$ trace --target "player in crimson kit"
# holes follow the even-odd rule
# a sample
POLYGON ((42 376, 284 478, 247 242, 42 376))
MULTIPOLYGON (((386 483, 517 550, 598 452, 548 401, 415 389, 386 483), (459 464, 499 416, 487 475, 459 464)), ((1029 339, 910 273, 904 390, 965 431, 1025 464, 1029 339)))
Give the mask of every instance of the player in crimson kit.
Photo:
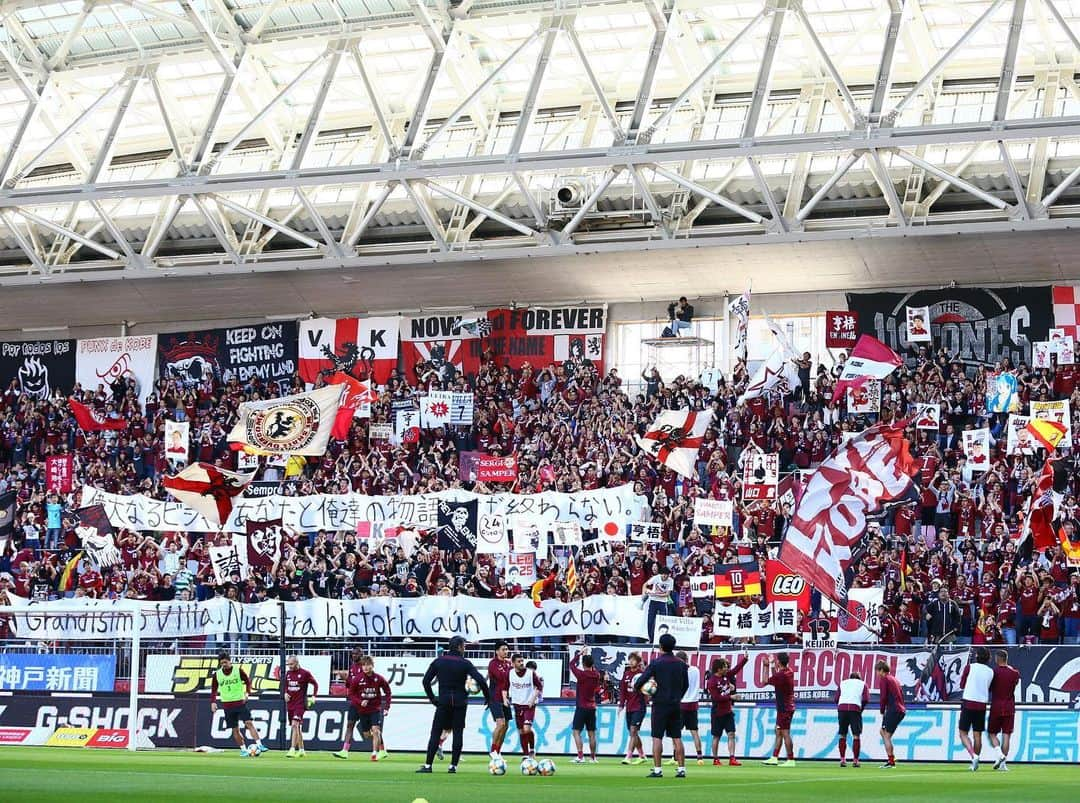
POLYGON ((882 722, 880 733, 886 750, 887 762, 881 768, 886 769, 896 768, 892 737, 900 723, 906 715, 906 707, 904 703, 903 691, 895 677, 891 675, 888 663, 884 661, 878 661, 875 665, 875 672, 879 680, 880 704, 880 712, 882 716, 882 722))
POLYGON ((594 764, 598 763, 596 756, 597 743, 596 726, 597 703, 596 699, 603 676, 595 669, 592 656, 585 653, 587 649, 583 647, 570 663, 570 669, 576 681, 576 706, 571 729, 577 751, 577 756, 572 763, 581 764, 586 763, 583 751, 582 729, 588 731, 590 754, 588 762, 594 764))
POLYGON ((766 683, 774 687, 775 691, 777 712, 776 719, 776 731, 773 755, 762 764, 773 766, 795 766, 795 761, 790 729, 795 709, 795 680, 794 673, 789 667, 789 654, 783 651, 770 659, 769 664, 771 674, 766 683), (782 763, 779 760, 781 745, 786 749, 786 761, 782 763))
POLYGON ((993 765, 995 770, 1008 772, 1007 760, 1010 749, 1011 735, 1013 731, 1015 712, 1015 690, 1020 680, 1020 673, 1007 663, 1008 655, 1005 650, 994 650, 995 665, 990 686, 990 712, 988 728, 988 736, 991 746, 995 748, 999 748, 998 733, 1002 734, 1000 745, 1000 755, 993 765))
POLYGON ((736 757, 736 733, 733 703, 736 697, 735 680, 749 659, 749 651, 744 651, 734 669, 726 659, 715 659, 710 668, 710 674, 706 683, 706 689, 712 704, 711 721, 713 766, 721 766, 719 755, 719 744, 722 733, 727 733, 728 739, 729 766, 742 766, 736 757))
POLYGON ((333 753, 335 758, 347 759, 354 726, 359 725, 364 736, 372 739, 372 762, 388 758, 382 739, 382 731, 385 715, 389 712, 392 700, 391 690, 386 678, 374 672, 374 662, 370 656, 365 656, 361 661, 361 670, 358 674, 351 671, 346 687, 347 696, 350 704, 347 729, 341 751, 333 753))
POLYGON ((621 763, 627 765, 644 763, 645 757, 640 732, 640 728, 643 722, 647 704, 644 695, 634 689, 634 681, 642 671, 642 660, 639 653, 633 652, 627 657, 627 666, 620 681, 619 698, 619 708, 626 711, 626 724, 629 734, 627 753, 621 763))
POLYGON ((490 712, 495 723, 492 733, 490 756, 494 758, 500 755, 503 741, 508 728, 510 705, 509 692, 512 663, 509 659, 510 650, 506 641, 500 640, 495 643, 494 657, 488 663, 488 685, 491 691, 490 712))
POLYGON ((312 707, 319 688, 317 680, 309 671, 301 667, 297 656, 291 655, 286 658, 285 691, 287 713, 291 728, 290 748, 286 754, 286 758, 305 757, 302 729, 302 724, 306 709, 312 707), (309 687, 313 687, 312 692, 308 692, 309 687))

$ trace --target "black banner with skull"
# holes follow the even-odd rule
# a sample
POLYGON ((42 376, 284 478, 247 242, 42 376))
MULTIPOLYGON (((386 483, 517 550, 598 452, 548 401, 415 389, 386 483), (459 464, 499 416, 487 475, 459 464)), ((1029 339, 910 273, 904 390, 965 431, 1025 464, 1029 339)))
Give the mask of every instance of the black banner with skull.
POLYGON ((298 366, 298 323, 293 321, 287 321, 193 332, 158 335, 159 377, 177 380, 188 387, 210 379, 226 382, 235 377, 243 384, 256 377, 266 383, 291 379, 298 366))
POLYGON ((15 381, 23 395, 36 400, 47 399, 55 389, 66 395, 71 391, 75 382, 75 340, 39 340, 37 341, 9 342, 0 343, 0 385, 5 390, 15 381))

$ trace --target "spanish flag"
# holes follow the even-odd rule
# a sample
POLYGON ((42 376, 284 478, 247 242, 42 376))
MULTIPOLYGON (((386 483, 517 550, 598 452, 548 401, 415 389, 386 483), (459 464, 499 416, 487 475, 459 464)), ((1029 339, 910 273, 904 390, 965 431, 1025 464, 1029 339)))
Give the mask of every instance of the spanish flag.
POLYGON ((59 581, 59 592, 73 591, 77 584, 78 578, 77 567, 82 558, 84 553, 81 551, 66 564, 59 581))
POLYGON ((1041 444, 1050 452, 1054 451, 1065 436, 1066 426, 1062 423, 1046 419, 1031 418, 1025 429, 1041 444))
POLYGON ((571 596, 576 593, 578 586, 578 578, 575 564, 572 554, 569 559, 566 571, 566 582, 568 590, 571 596))
POLYGON ((910 573, 907 560, 907 550, 906 546, 902 549, 900 558, 899 585, 901 591, 906 591, 906 581, 907 577, 910 573))
POLYGON ((715 597, 720 599, 762 594, 762 585, 760 573, 756 563, 718 564, 714 569, 715 597))
POLYGON ((550 594, 554 587, 557 576, 557 571, 552 571, 546 578, 536 581, 532 586, 530 595, 535 607, 540 608, 545 593, 550 594))

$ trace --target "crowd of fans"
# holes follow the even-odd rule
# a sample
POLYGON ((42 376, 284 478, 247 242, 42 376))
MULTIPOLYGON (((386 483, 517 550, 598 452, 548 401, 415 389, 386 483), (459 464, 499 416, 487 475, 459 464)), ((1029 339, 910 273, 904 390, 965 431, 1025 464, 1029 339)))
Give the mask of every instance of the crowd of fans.
MULTIPOLYGON (((484 492, 574 491, 630 484, 648 499, 661 542, 617 545, 610 559, 578 563, 579 593, 641 594, 647 582, 667 567, 674 584, 668 611, 702 618, 704 640, 712 643, 712 600, 693 597, 689 577, 711 573, 714 564, 764 559, 779 543, 793 511, 782 502, 741 503, 740 456, 751 446, 779 454, 784 473, 812 469, 850 434, 878 421, 902 420, 914 402, 941 402, 940 431, 908 430, 912 452, 920 460, 920 498, 891 506, 872 531, 850 574, 852 587, 883 586, 885 595, 878 626, 886 644, 957 638, 978 643, 1077 642, 1080 634, 1080 569, 1070 568, 1061 547, 1040 553, 1017 548, 1022 514, 1044 456, 1006 455, 1005 414, 985 414, 986 366, 970 371, 944 353, 922 349, 913 363, 884 380, 880 416, 854 415, 829 399, 840 365, 813 367, 808 353, 797 363, 802 386, 787 398, 763 398, 736 405, 749 373, 740 361, 730 378, 710 370, 703 377, 715 387, 685 376, 666 383, 652 367, 632 383, 586 359, 512 370, 489 352, 475 377, 449 373, 422 362, 396 373, 383 388, 369 419, 355 419, 347 440, 333 442, 324 458, 291 458, 282 465, 263 465, 258 479, 279 482, 281 494, 343 493, 412 494, 458 487, 484 492), (474 390, 474 425, 424 430, 418 443, 398 444, 368 438, 369 424, 391 421, 391 404, 440 387, 474 390), (635 440, 663 409, 715 409, 693 478, 683 478, 638 450, 635 440), (458 455, 467 450, 518 456, 518 480, 498 485, 461 481, 458 455), (694 498, 700 496, 736 500, 734 528, 694 527, 694 498), (962 453, 960 432, 989 425, 993 441, 989 471, 974 474, 962 453), (900 578, 901 554, 910 571, 900 578)), ((460 594, 509 599, 531 591, 508 583, 499 557, 439 551, 433 535, 421 533, 412 551, 359 538, 355 533, 289 532, 278 566, 216 586, 207 548, 228 535, 119 532, 120 564, 100 571, 83 559, 70 591, 58 588, 62 573, 79 548, 74 516, 83 483, 117 494, 166 495, 160 480, 171 470, 162 444, 166 419, 191 422, 191 459, 236 468, 226 437, 240 403, 304 389, 298 376, 270 388, 258 380, 188 383, 178 378, 160 379, 143 406, 133 378, 94 388, 75 387, 72 395, 107 417, 126 419, 126 430, 88 434, 78 428, 60 391, 41 401, 22 394, 16 380, 0 395, 0 490, 17 492, 16 534, 0 555, 0 605, 9 593, 39 599, 68 595, 163 600, 226 596, 243 600, 460 594), (63 496, 45 491, 45 458, 62 452, 74 455, 75 488, 63 496)), ((995 369, 1015 371, 1023 401, 1066 399, 1080 409, 1076 367, 1039 370, 1003 363, 995 369)), ((1066 521, 1075 517, 1079 477, 1067 450, 1069 487, 1061 510, 1066 521)), ((565 572, 544 593, 568 598, 565 572)), ((554 558, 536 567, 540 578, 551 575, 554 558)))

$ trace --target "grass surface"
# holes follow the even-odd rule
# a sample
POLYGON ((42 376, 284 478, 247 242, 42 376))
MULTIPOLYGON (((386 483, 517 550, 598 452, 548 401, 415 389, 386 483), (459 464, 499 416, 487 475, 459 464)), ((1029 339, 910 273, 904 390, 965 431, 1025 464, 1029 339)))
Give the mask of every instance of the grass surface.
POLYGON ((508 774, 500 778, 488 775, 486 756, 467 755, 455 777, 445 773, 446 762, 437 762, 433 775, 415 775, 419 756, 395 753, 386 761, 373 765, 366 754, 355 753, 345 762, 324 753, 309 753, 305 759, 288 759, 275 750, 256 759, 243 759, 234 751, 211 755, 161 751, 133 754, 124 751, 12 747, 0 749, 0 799, 7 801, 194 801, 365 800, 377 803, 410 803, 420 797, 432 803, 505 801, 602 803, 606 801, 677 801, 714 801, 725 797, 769 802, 855 799, 862 801, 972 800, 1077 801, 1080 767, 1059 765, 1013 765, 1009 774, 994 772, 988 763, 973 775, 965 763, 901 765, 896 770, 880 770, 876 762, 842 770, 835 762, 803 762, 792 768, 762 767, 757 760, 738 767, 689 766, 686 780, 675 780, 672 768, 666 767, 664 780, 646 780, 647 766, 625 767, 613 758, 601 759, 601 765, 574 766, 568 758, 558 758, 555 777, 520 777, 517 757, 507 756, 508 774))

